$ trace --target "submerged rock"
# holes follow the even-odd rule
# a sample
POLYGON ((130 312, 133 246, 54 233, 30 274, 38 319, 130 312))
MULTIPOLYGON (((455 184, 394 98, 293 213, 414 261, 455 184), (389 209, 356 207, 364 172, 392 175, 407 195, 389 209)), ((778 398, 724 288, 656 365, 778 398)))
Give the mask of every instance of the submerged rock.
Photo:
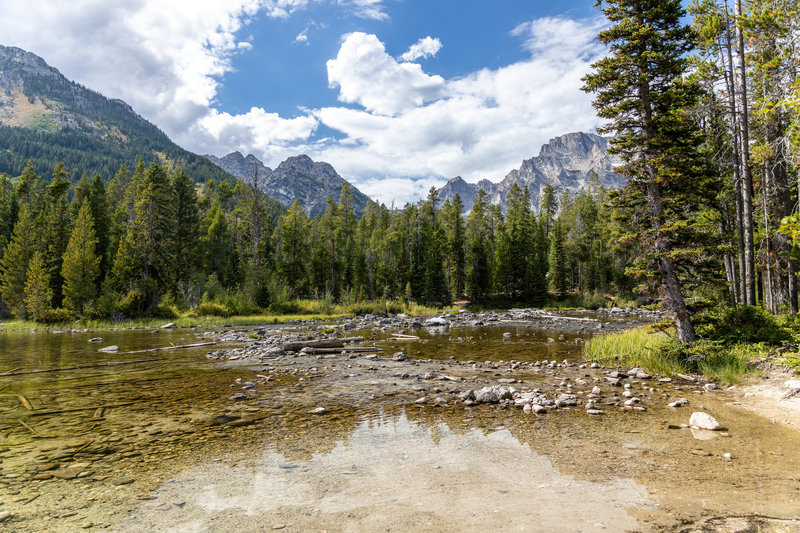
POLYGON ((115 345, 110 345, 112 346, 109 346, 98 349, 98 352, 115 352, 119 351, 119 347, 115 345))

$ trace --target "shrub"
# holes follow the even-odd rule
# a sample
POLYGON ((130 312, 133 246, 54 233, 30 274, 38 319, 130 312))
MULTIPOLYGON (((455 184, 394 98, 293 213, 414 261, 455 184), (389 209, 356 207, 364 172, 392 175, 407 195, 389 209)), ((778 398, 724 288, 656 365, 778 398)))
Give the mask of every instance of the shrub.
POLYGON ((231 314, 228 308, 215 302, 202 302, 193 308, 192 312, 198 316, 206 316, 229 317, 231 314))
POLYGON ((792 339, 791 331, 780 323, 776 317, 757 307, 751 306, 741 306, 736 308, 716 309, 711 309, 698 314, 695 318, 695 323, 698 334, 706 339, 720 341, 727 345, 738 343, 765 343, 771 345, 781 344, 792 339))
POLYGON ((166 303, 162 302, 156 306, 151 308, 147 311, 147 316, 152 318, 165 319, 172 319, 177 318, 179 314, 176 309, 172 306, 166 303))
POLYGON ((145 300, 144 294, 138 289, 133 289, 121 300, 117 304, 119 311, 128 316, 138 316, 144 306, 145 300))
POLYGON ((43 312, 36 318, 36 322, 42 324, 57 324, 71 322, 75 319, 74 315, 66 309, 50 309, 43 312))

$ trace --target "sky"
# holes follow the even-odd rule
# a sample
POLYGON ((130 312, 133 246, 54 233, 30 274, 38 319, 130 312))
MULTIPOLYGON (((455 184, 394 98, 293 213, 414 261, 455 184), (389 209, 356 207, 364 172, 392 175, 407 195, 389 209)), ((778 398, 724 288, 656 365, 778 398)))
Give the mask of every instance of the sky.
POLYGON ((551 138, 573 131, 593 131, 600 123, 580 80, 606 51, 594 38, 605 22, 591 0, 495 0, 173 0, 0 0, 0 44, 17 46, 41 56, 65 76, 107 96, 122 99, 186 149, 202 154, 252 153, 272 169, 288 157, 304 153, 318 161, 326 161, 371 198, 398 205, 424 197, 428 189, 459 175, 470 183, 483 179, 498 181, 538 151, 551 138))

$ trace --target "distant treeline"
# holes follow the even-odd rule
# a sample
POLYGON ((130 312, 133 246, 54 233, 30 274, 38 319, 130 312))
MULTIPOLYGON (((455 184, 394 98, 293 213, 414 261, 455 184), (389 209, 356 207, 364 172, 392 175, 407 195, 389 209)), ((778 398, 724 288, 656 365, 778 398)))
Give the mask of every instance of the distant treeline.
POLYGON ((397 211, 371 202, 359 219, 353 206, 351 187, 344 184, 338 203, 329 198, 325 214, 311 220, 297 202, 287 211, 264 193, 258 182, 208 181, 198 190, 189 174, 140 160, 132 173, 122 165, 107 186, 98 174, 91 181, 85 173, 73 188, 63 163, 56 164, 49 180, 42 179, 30 163, 16 179, 0 176, 0 290, 7 313, 47 321, 74 317, 169 316, 177 310, 201 307, 208 312, 247 314, 267 310, 282 312, 294 298, 313 298, 339 302, 398 299, 442 306, 465 296, 476 302, 496 298, 542 305, 551 293, 618 291, 630 288, 621 272, 625 254, 610 244, 613 233, 606 212, 606 192, 596 185, 581 191, 577 198, 562 196, 560 210, 553 187, 545 188, 541 213, 531 212, 528 190, 513 186, 505 214, 481 192, 466 218, 459 198, 441 203, 433 188, 426 200, 397 211))

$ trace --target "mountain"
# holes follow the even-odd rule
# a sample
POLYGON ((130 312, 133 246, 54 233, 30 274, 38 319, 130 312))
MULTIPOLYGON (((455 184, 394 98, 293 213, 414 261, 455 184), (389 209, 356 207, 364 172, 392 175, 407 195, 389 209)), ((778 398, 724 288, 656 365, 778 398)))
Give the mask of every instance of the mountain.
POLYGON ((467 212, 471 209, 476 195, 479 189, 485 190, 488 194, 490 202, 506 208, 506 197, 511 186, 516 183, 521 187, 528 186, 531 197, 531 206, 538 210, 542 189, 547 182, 554 187, 559 195, 564 191, 574 195, 588 183, 593 174, 597 175, 599 185, 609 188, 618 188, 625 184, 625 178, 614 171, 614 167, 621 163, 620 159, 607 153, 608 139, 594 134, 579 132, 573 132, 554 138, 541 147, 539 155, 523 161, 521 167, 508 173, 501 182, 482 180, 474 184, 468 183, 460 177, 453 178, 438 192, 441 200, 452 199, 458 192, 467 212))
MULTIPOLYGON (((252 154, 245 157, 240 152, 233 152, 221 158, 210 155, 204 156, 233 176, 250 181, 256 172, 266 193, 288 208, 296 199, 312 217, 324 214, 327 196, 331 195, 334 200, 338 201, 342 185, 346 182, 331 165, 325 162, 315 162, 306 155, 290 157, 273 170, 267 167, 252 154)), ((367 196, 351 185, 355 213, 362 213, 368 200, 367 196)))
POLYGON ((202 157, 187 151, 176 145, 158 128, 140 116, 124 101, 109 98, 69 80, 38 56, 18 48, 0 45, 0 174, 19 175, 30 158, 40 175, 47 176, 58 161, 63 161, 74 181, 83 171, 91 176, 97 173, 109 180, 123 163, 132 168, 141 156, 147 164, 154 159, 180 166, 196 181, 223 180, 232 177, 202 157))

